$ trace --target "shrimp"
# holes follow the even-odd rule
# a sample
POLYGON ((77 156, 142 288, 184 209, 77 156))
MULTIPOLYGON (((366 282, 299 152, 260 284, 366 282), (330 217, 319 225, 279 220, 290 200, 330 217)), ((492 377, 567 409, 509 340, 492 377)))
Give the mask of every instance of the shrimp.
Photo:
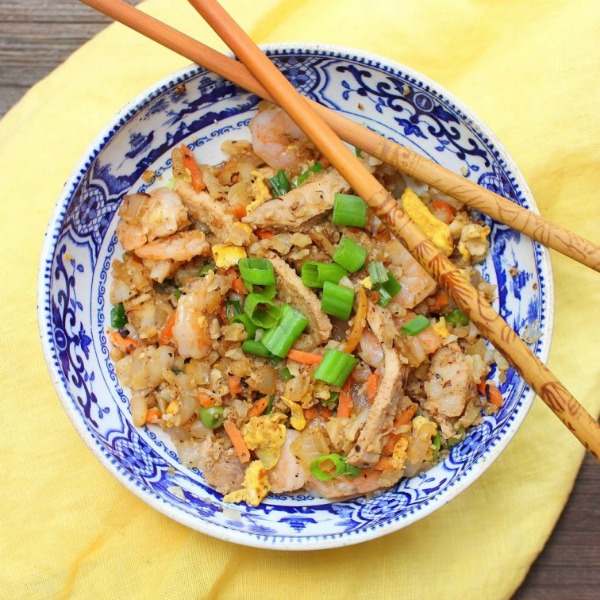
POLYGON ((403 245, 396 239, 391 239, 386 245, 385 249, 390 258, 389 269, 396 278, 402 287, 398 294, 395 296, 392 302, 400 304, 403 308, 413 308, 434 292, 437 288, 437 283, 413 257, 403 245))
POLYGON ((196 256, 208 254, 210 251, 210 245, 207 241, 204 233, 198 230, 191 230, 175 233, 172 235, 155 240, 133 250, 137 256, 143 259, 148 259, 156 261, 168 260, 181 262, 190 260, 196 256))
POLYGON ((476 395, 476 386, 470 364, 458 345, 454 343, 439 349, 433 356, 429 367, 428 378, 424 384, 424 390, 427 396, 427 400, 423 406, 433 414, 440 414, 445 417, 459 417, 464 411, 468 401, 476 395))
POLYGON ((117 227, 116 234, 118 239, 127 251, 134 250, 155 239, 171 235, 189 224, 187 209, 183 204, 179 195, 167 188, 157 188, 149 194, 133 194, 124 196, 121 206, 118 213, 121 219, 117 227))
POLYGON ((389 487, 397 482, 402 475, 403 471, 393 471, 383 472, 372 469, 363 469, 357 477, 353 479, 343 476, 325 481, 321 481, 312 475, 307 482, 308 486, 326 498, 333 499, 353 497, 366 494, 384 487, 389 487))
POLYGON ((308 139, 287 114, 278 107, 263 103, 249 125, 252 138, 253 151, 270 166, 276 169, 291 169, 313 158, 314 151, 308 139))
POLYGON ((268 474, 272 492, 277 493, 282 493, 294 491, 303 487, 306 482, 307 476, 302 466, 290 448, 291 443, 298 437, 299 433, 295 430, 287 429, 284 443, 281 449, 280 457, 274 468, 271 469, 268 474))
POLYGON ((211 270, 205 277, 198 279, 187 285, 177 304, 175 319, 172 331, 172 339, 180 355, 186 358, 202 359, 210 353, 212 347, 207 316, 215 314, 222 303, 224 296, 230 288, 233 280, 232 276, 215 275, 211 270))

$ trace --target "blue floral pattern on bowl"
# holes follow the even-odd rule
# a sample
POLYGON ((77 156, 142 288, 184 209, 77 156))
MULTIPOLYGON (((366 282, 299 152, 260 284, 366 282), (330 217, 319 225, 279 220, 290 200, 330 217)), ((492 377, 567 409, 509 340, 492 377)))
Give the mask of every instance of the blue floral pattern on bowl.
MULTIPOLYGON (((159 83, 124 108, 92 144, 66 184, 48 228, 40 268, 38 304, 41 339, 54 386, 74 426, 102 463, 129 489, 152 506, 180 523, 216 537, 252 546, 286 549, 317 549, 357 543, 400 529, 433 512, 477 479, 508 443, 529 409, 534 393, 511 368, 501 388, 506 402, 498 414, 488 417, 436 467, 379 495, 334 503, 305 493, 271 496, 259 507, 223 505, 221 496, 207 485, 198 471, 183 467, 167 437, 158 429, 133 427, 127 395, 118 382, 109 355, 106 333, 111 260, 121 252, 115 236, 116 212, 124 192, 148 188, 141 175, 152 170, 156 185, 169 182, 171 148, 183 142, 193 147, 203 163, 221 161, 220 143, 225 138, 248 137, 246 126, 259 101, 255 96, 197 67, 189 67, 159 83)), ((279 68, 302 93, 534 211, 536 206, 516 166, 487 128, 452 96, 427 79, 403 66, 372 55, 343 48, 302 44, 297 46, 274 45, 266 49, 279 68)), ((523 335, 533 331, 531 349, 544 360, 548 354, 552 324, 553 294, 548 254, 543 247, 489 219, 493 252, 480 269, 487 280, 498 286, 497 308, 512 327, 523 335)))

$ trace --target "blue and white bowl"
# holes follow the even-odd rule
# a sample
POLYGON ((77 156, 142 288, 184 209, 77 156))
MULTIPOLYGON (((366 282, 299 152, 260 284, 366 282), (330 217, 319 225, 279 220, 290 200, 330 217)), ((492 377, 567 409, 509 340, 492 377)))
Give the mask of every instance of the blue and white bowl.
MULTIPOLYGON (((123 194, 149 188, 141 176, 149 169, 164 183, 170 178, 170 150, 182 142, 192 146, 202 162, 216 163, 223 159, 219 146, 224 139, 247 136, 246 126, 257 108, 258 98, 194 65, 160 81, 126 106, 92 143, 64 187, 47 230, 40 267, 38 297, 40 335, 50 373, 58 395, 75 428, 105 467, 127 488, 157 510, 184 525, 220 539, 251 546, 291 550, 321 549, 366 541, 410 525, 447 503, 475 481, 500 454, 525 418, 535 394, 511 368, 501 388, 506 402, 498 414, 488 417, 436 467, 377 496, 334 502, 304 494, 269 496, 260 507, 223 505, 222 496, 207 485, 199 472, 182 466, 169 440, 158 428, 134 428, 126 392, 119 384, 109 356, 106 331, 109 320, 110 264, 122 252, 115 237, 116 215, 123 194)), ((267 46, 269 56, 302 93, 533 211, 537 209, 521 173, 490 130, 468 109, 438 85, 403 65, 364 52, 332 46, 300 44, 267 46)), ((530 347, 541 360, 548 358, 553 316, 553 292, 548 252, 538 244, 500 224, 490 221, 492 252, 481 268, 486 279, 498 287, 497 311, 521 335, 536 332, 530 347)))

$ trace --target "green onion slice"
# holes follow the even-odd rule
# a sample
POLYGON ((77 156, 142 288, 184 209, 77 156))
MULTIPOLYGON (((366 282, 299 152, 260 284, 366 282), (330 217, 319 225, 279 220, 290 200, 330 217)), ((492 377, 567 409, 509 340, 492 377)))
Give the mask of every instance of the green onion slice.
POLYGON ((346 321, 350 318, 354 299, 354 292, 352 289, 327 281, 323 284, 323 291, 321 301, 321 308, 322 312, 346 321))
POLYGON ((223 424, 224 420, 224 408, 221 406, 214 406, 216 407, 204 408, 205 407, 200 408, 198 415, 201 421, 207 428, 211 429, 215 429, 219 427, 223 424))
POLYGON ((381 261, 374 261, 369 264, 368 268, 369 276, 374 287, 387 282, 388 280, 388 272, 381 261))
POLYGON ((277 326, 266 332, 261 338, 261 342, 272 355, 282 358, 286 356, 296 340, 308 325, 308 319, 301 313, 292 306, 286 304, 282 306, 281 315, 281 319, 277 326))
POLYGON ((332 220, 334 224, 344 226, 351 226, 364 228, 367 220, 367 206, 363 200, 358 196, 347 194, 336 193, 334 197, 332 220))
POLYGON ((278 371, 279 377, 282 381, 286 382, 294 378, 294 376, 290 371, 288 367, 284 367, 286 368, 281 369, 278 371))
POLYGON ((316 173, 324 169, 320 162, 316 162, 310 167, 296 178, 292 183, 292 187, 296 188, 304 183, 312 173, 316 173))
POLYGON ((216 265, 213 263, 207 263, 199 270, 198 275, 200 277, 204 277, 210 271, 216 271, 216 265))
POLYGON ((327 481, 343 475, 352 479, 360 474, 361 469, 347 464, 345 457, 336 453, 327 454, 314 458, 310 465, 311 474, 321 481, 327 481))
POLYGON ((263 357, 270 358, 271 354, 260 341, 250 340, 245 340, 242 344, 241 348, 245 353, 263 357))
POLYGON ((379 287, 385 289, 386 291, 392 298, 397 295, 400 291, 402 287, 395 277, 389 269, 387 272, 387 280, 379 287))
POLYGON ((367 250, 349 238, 347 237, 343 237, 337 247, 332 258, 334 262, 345 268, 349 272, 354 273, 358 271, 364 264, 367 254, 367 250))
POLYGON ((233 301, 226 301, 225 306, 225 314, 228 321, 231 322, 234 317, 238 315, 242 314, 242 309, 239 301, 235 300, 233 301))
POLYGON ((265 329, 269 329, 275 326, 279 321, 281 317, 281 308, 277 305, 269 298, 261 294, 251 293, 246 298, 244 304, 244 312, 256 326, 265 329))
POLYGON ((414 336, 426 329, 430 325, 430 321, 424 315, 419 315, 409 321, 402 326, 401 329, 406 335, 414 336))
POLYGON ((358 361, 353 355, 333 349, 328 349, 325 353, 323 359, 319 364, 314 374, 314 378, 325 382, 336 387, 342 387, 350 374, 356 365, 358 361))
POLYGON ((290 183, 284 169, 279 169, 276 175, 268 180, 276 196, 281 196, 290 191, 290 183))
POLYGON ((255 336, 258 328, 245 313, 235 315, 230 319, 230 323, 242 323, 248 335, 248 339, 252 340, 255 336))
POLYGON ((347 271, 341 266, 335 263, 323 263, 315 261, 308 261, 302 265, 301 272, 301 277, 304 284, 308 287, 320 288, 327 281, 337 284, 343 277, 347 275, 347 271))
POLYGON ((455 326, 464 326, 469 324, 469 319, 465 313, 461 309, 457 308, 445 315, 445 321, 455 326))
POLYGON ((127 324, 128 320, 123 303, 121 302, 116 305, 111 309, 110 313, 110 317, 111 327, 117 330, 123 328, 127 324))
POLYGON ((275 284, 276 280, 272 263, 268 260, 263 258, 240 258, 238 264, 241 279, 246 283, 254 285, 270 286, 275 284))
POLYGON ((332 454, 324 455, 318 457, 313 460, 310 465, 310 471, 315 477, 321 481, 327 481, 344 474, 347 465, 343 457, 333 452, 332 454))
POLYGON ((386 289, 382 286, 377 291, 379 295, 379 299, 378 304, 383 307, 386 307, 391 302, 392 298, 392 297, 386 289))

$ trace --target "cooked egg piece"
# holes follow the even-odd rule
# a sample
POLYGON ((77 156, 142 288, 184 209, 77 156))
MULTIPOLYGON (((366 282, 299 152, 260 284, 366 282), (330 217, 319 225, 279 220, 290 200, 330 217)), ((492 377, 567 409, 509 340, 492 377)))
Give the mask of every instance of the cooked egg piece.
POLYGON ((256 507, 266 496, 270 489, 270 484, 268 478, 268 471, 260 460, 252 461, 246 470, 241 489, 225 495, 222 501, 233 503, 245 502, 251 506, 256 507))
POLYGON ((402 195, 401 199, 403 208, 406 213, 419 228, 436 246, 445 256, 451 256, 454 246, 453 239, 448 225, 435 217, 412 189, 406 188, 402 195))
POLYGON ((212 248, 213 256, 217 267, 227 269, 237 265, 240 258, 247 258, 246 250, 242 246, 219 244, 215 244, 212 248))

